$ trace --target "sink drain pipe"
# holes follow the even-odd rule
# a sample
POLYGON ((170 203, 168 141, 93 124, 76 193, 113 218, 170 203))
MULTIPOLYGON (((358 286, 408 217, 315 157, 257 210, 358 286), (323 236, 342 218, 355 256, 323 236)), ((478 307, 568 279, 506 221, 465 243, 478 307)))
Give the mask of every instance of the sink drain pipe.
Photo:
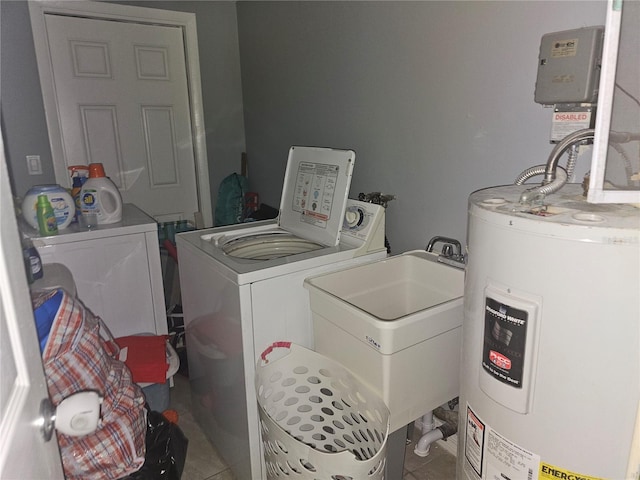
POLYGON ((457 433, 457 425, 448 423, 444 423, 436 428, 433 418, 433 411, 431 411, 422 416, 422 436, 415 446, 414 453, 419 456, 425 457, 429 454, 431 444, 438 440, 445 439, 457 433))

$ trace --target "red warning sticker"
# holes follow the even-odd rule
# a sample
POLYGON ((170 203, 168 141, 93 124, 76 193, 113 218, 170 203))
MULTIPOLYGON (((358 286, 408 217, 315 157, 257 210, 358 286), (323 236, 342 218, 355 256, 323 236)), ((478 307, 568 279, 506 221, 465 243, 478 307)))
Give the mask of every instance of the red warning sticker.
POLYGON ((511 360, 507 357, 498 352, 491 350, 489 353, 489 358, 490 362, 494 364, 498 367, 505 370, 510 370, 512 364, 511 360))

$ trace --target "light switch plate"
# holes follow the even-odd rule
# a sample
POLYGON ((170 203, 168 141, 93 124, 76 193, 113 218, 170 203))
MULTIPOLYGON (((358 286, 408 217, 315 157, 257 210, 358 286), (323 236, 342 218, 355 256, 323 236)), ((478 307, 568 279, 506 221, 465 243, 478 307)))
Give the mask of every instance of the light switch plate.
POLYGON ((28 172, 29 175, 42 175, 42 168, 40 159, 40 155, 27 155, 26 157, 28 172))

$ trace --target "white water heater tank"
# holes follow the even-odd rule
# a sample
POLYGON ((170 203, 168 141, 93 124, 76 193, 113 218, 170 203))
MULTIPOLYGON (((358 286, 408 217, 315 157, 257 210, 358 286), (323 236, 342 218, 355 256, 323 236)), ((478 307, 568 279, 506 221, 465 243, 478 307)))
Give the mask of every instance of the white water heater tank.
POLYGON ((459 440, 457 478, 471 480, 623 479, 638 469, 638 446, 632 446, 640 431, 640 313, 640 208, 634 205, 588 204, 579 185, 569 185, 546 198, 544 206, 522 206, 518 198, 527 186, 494 187, 473 193, 469 199, 468 262, 466 271, 461 374, 459 440))

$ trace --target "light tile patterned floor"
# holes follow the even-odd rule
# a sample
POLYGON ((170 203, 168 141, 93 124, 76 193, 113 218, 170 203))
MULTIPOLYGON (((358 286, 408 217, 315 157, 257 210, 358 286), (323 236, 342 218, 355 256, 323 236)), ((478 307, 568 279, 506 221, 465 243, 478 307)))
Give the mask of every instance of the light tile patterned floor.
MULTIPOLYGON (((175 385, 171 390, 171 407, 179 412, 179 425, 189 440, 186 463, 181 480, 234 480, 233 475, 208 441, 191 412, 191 397, 188 379, 179 374, 174 376, 175 385)), ((403 480, 455 480, 455 466, 456 458, 438 443, 432 445, 431 452, 427 457, 419 457, 413 454, 413 449, 420 436, 420 432, 414 429, 413 436, 413 441, 406 449, 403 480)))

